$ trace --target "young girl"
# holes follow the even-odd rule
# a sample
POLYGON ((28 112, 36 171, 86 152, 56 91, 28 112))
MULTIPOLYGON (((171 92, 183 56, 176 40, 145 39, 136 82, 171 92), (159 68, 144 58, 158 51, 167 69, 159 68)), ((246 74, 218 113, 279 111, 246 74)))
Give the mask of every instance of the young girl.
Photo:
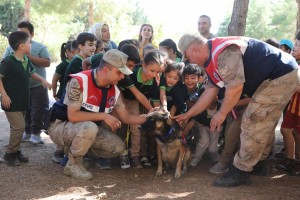
POLYGON ((169 59, 170 59, 175 62, 181 62, 182 56, 182 55, 178 50, 175 42, 171 39, 167 39, 163 40, 163 41, 159 43, 159 49, 166 52, 168 55, 169 59))
POLYGON ((70 62, 74 56, 78 53, 78 49, 76 43, 76 41, 68 41, 67 43, 63 43, 61 46, 61 54, 60 52, 61 60, 62 61, 56 68, 54 76, 53 74, 52 82, 52 86, 53 96, 55 99, 56 100, 60 99, 63 92, 64 86, 63 88, 64 76, 65 72, 70 62), (57 83, 58 81, 60 86, 58 92, 57 89, 57 83))
MULTIPOLYGON (((129 75, 131 79, 124 79, 119 82, 119 86, 124 88, 123 92, 125 104, 128 110, 132 113, 138 114, 140 113, 139 104, 135 97, 129 89, 129 88, 134 86, 143 94, 149 99, 153 102, 154 106, 159 106, 159 88, 155 80, 158 74, 163 71, 164 65, 164 59, 162 54, 158 51, 154 51, 146 54, 142 66, 137 66, 133 73, 134 74, 129 75)), ((140 132, 137 125, 130 125, 131 139, 131 149, 130 153, 131 153, 132 164, 133 168, 142 168, 139 156, 140 154, 140 141, 141 137, 140 132)))
POLYGON ((143 24, 140 29, 138 41, 139 41, 139 51, 141 59, 142 61, 143 59, 143 48, 148 45, 152 45, 156 50, 158 48, 152 43, 153 39, 153 29, 152 25, 148 24, 143 24))

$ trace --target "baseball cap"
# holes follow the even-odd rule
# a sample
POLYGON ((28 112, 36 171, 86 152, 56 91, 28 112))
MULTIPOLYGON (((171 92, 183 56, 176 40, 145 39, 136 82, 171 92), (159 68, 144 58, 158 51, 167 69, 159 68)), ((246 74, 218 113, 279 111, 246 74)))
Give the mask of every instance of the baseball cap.
POLYGON ((199 34, 194 34, 186 33, 188 34, 184 34, 180 39, 178 43, 178 46, 181 52, 185 52, 192 43, 193 42, 198 38, 199 34))
POLYGON ((280 39, 279 45, 284 45, 284 44, 288 46, 292 51, 293 47, 293 44, 291 40, 286 39, 282 39, 281 41, 280 39))
POLYGON ((128 56, 124 53, 116 49, 111 49, 104 53, 103 58, 103 60, 110 64, 111 65, 119 69, 123 74, 128 75, 132 74, 133 73, 126 65, 127 60, 128 56))

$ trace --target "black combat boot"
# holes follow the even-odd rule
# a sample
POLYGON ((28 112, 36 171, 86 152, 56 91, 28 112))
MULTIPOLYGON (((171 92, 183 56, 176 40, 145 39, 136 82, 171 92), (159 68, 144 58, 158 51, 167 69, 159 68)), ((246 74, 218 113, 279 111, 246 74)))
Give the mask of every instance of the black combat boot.
POLYGON ((5 153, 3 158, 6 164, 13 167, 15 166, 19 166, 20 164, 20 163, 17 157, 17 153, 5 153))
POLYGON ((246 172, 239 169, 233 166, 232 165, 231 169, 222 176, 214 180, 213 185, 217 187, 233 187, 238 186, 244 184, 249 184, 250 182, 249 176, 249 172, 246 172))
POLYGON ((16 155, 18 160, 20 161, 18 162, 28 162, 29 160, 29 158, 20 151, 17 151, 16 155))
POLYGON ((266 176, 268 171, 267 165, 267 161, 266 160, 262 160, 258 162, 253 168, 252 172, 250 173, 251 175, 260 176, 266 176))

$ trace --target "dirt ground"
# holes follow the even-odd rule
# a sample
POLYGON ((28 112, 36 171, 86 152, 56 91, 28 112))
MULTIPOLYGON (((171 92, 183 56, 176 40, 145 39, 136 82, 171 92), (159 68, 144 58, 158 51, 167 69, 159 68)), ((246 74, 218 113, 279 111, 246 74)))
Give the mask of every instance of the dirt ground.
MULTIPOLYGON (((48 136, 43 133, 44 145, 34 145, 26 143, 22 143, 22 151, 30 157, 30 162, 17 167, 9 167, 3 163, 0 163, 0 200, 42 199, 46 200, 53 199, 61 200, 65 199, 82 200, 106 199, 110 200, 153 199, 183 199, 187 200, 198 199, 265 199, 300 199, 300 177, 291 177, 273 168, 271 162, 268 176, 264 177, 251 176, 251 180, 252 184, 231 188, 219 188, 212 186, 212 180, 218 176, 209 173, 208 170, 211 164, 206 162, 201 163, 200 166, 190 169, 182 178, 175 180, 173 170, 168 171, 161 177, 155 177, 156 169, 121 169, 117 159, 113 160, 112 170, 107 171, 101 170, 96 166, 92 166, 88 169, 94 174, 94 179, 90 181, 81 181, 68 177, 63 174, 63 167, 55 163, 51 160, 54 150, 54 145, 48 136)), ((9 126, 4 113, 0 111, 0 156, 3 157, 9 136, 9 126)), ((282 147, 282 140, 277 132, 276 148, 282 147)))

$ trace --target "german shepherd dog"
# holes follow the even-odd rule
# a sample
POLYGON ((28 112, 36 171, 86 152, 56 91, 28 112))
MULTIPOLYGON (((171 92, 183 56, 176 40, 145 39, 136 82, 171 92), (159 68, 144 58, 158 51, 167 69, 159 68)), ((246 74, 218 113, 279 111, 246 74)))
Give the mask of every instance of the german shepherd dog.
POLYGON ((182 130, 179 126, 176 121, 170 118, 169 113, 159 108, 148 114, 146 121, 140 126, 141 131, 144 131, 150 137, 155 137, 157 144, 157 150, 158 166, 156 176, 161 176, 163 169, 163 160, 167 167, 171 166, 172 167, 176 167, 175 178, 177 179, 181 177, 187 170, 188 165, 191 158, 191 153, 190 148, 185 145, 186 142, 184 137, 182 135, 182 130))

